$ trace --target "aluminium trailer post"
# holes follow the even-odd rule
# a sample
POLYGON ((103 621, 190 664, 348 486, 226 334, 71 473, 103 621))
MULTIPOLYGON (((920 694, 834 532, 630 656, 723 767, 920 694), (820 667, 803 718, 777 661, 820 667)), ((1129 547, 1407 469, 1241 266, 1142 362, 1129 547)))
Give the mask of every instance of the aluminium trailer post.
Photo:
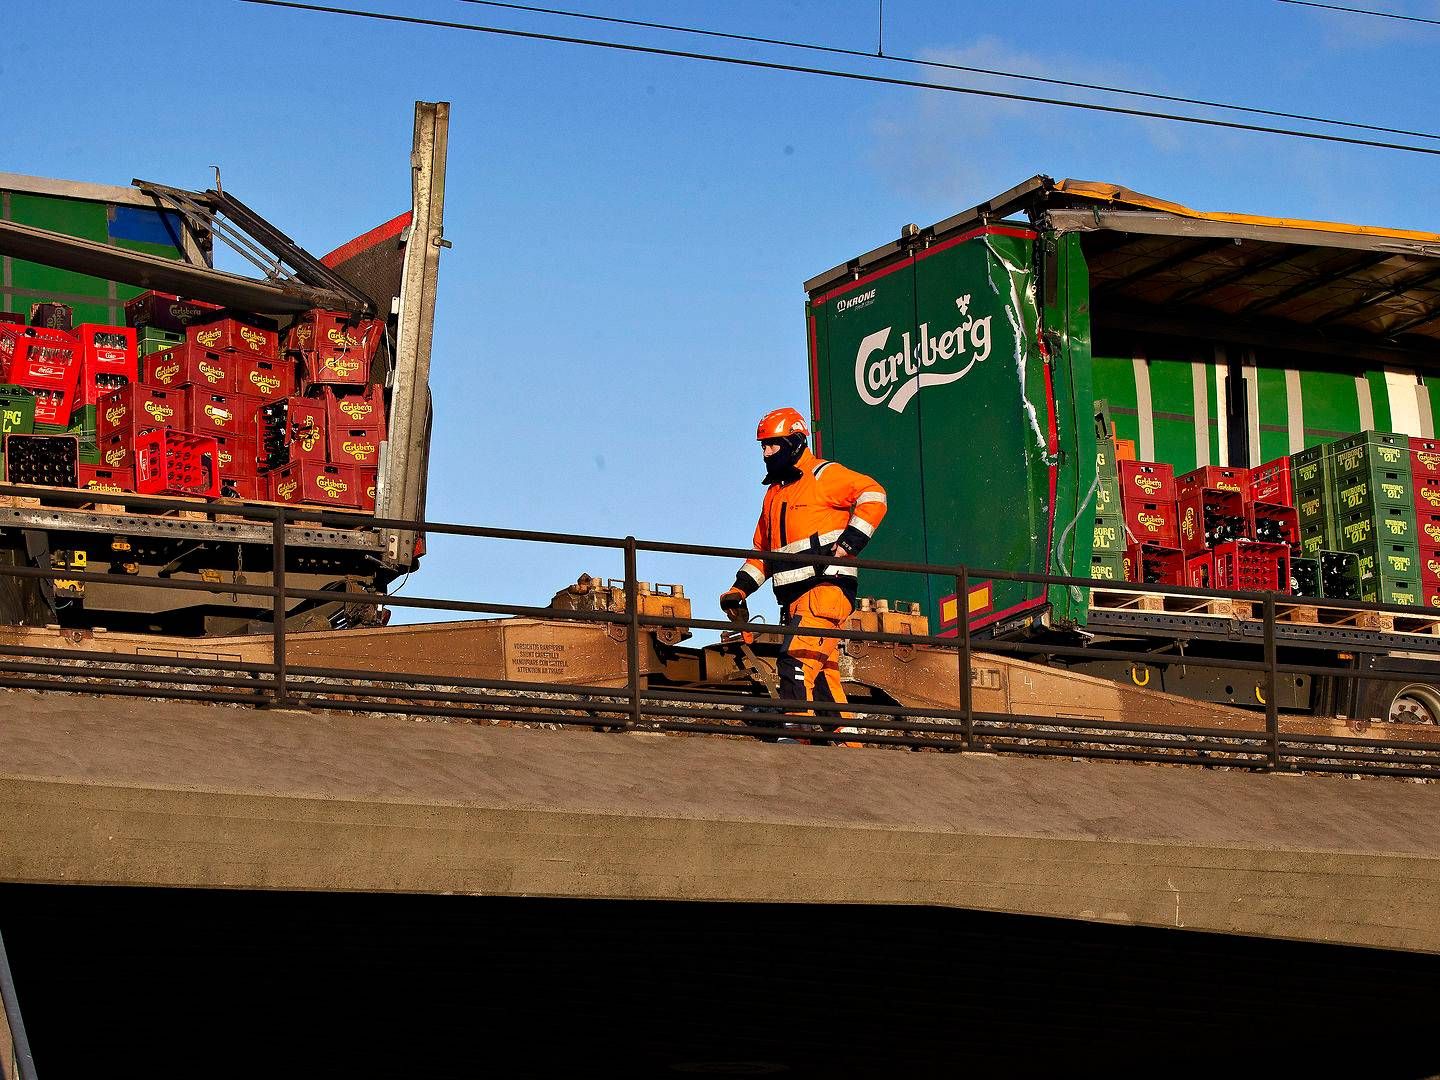
POLYGON ((272 609, 272 658, 275 666, 273 694, 273 706, 284 708, 290 704, 287 682, 287 652, 286 621, 287 614, 286 575, 286 547, 285 534, 286 514, 284 508, 276 507, 273 512, 272 537, 272 586, 274 590, 272 609))
POLYGON ((1277 690, 1276 605, 1274 591, 1267 591, 1264 602, 1264 628, 1265 698, 1268 767, 1273 771, 1281 768, 1277 690))
POLYGON ((630 715, 624 724, 627 729, 636 730, 641 727, 643 719, 640 681, 639 638, 640 630, 639 599, 636 537, 627 535, 624 544, 624 566, 626 605, 628 618, 627 647, 628 688, 630 693, 630 715))
POLYGON ((967 566, 961 564, 956 579, 956 596, 960 643, 958 653, 959 666, 958 675, 959 700, 962 720, 962 731, 963 745, 966 750, 974 749, 972 686, 972 642, 969 618, 969 572, 967 566))

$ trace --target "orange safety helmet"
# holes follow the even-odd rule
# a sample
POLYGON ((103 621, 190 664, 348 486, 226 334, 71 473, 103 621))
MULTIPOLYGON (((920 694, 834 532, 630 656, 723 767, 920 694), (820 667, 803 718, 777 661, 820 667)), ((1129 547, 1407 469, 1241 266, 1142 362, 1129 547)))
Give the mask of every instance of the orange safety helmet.
POLYGON ((796 434, 808 437, 808 428, 802 414, 793 408, 785 407, 768 412, 759 422, 756 437, 758 441, 783 438, 796 434))

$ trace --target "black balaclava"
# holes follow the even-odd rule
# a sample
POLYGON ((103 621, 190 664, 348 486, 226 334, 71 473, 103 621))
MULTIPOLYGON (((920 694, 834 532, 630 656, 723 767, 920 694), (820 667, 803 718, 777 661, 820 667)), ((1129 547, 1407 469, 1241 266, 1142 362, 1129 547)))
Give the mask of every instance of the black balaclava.
POLYGON ((773 440, 764 440, 764 442, 777 441, 781 444, 781 450, 765 459, 767 470, 763 483, 767 485, 790 482, 799 478, 800 472, 796 464, 806 449, 807 439, 805 433, 796 433, 773 440))

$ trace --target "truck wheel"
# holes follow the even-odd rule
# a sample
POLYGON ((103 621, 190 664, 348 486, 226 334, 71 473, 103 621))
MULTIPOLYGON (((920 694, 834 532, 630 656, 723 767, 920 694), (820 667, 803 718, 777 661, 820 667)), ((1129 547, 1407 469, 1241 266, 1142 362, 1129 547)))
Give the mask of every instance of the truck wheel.
POLYGON ((1404 685, 1393 695, 1385 718, 1391 722, 1435 725, 1440 724, 1440 690, 1427 684, 1416 683, 1404 685))

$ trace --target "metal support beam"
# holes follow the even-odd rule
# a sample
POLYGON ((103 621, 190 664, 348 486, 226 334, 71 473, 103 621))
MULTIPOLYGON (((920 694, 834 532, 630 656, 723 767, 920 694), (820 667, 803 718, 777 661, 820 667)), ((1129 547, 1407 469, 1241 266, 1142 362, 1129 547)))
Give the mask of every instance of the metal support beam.
POLYGON ((1401 296, 1409 290, 1431 284, 1440 279, 1440 269, 1432 269, 1424 273, 1387 288, 1378 293, 1366 296, 1361 300, 1336 310, 1327 313, 1313 320, 1312 325, 1322 326, 1330 324, 1362 311, 1378 303, 1401 296))
POLYGON ((1251 277, 1268 271, 1294 258, 1298 252, 1287 246, 1269 256, 1250 264, 1241 266, 1177 293, 1168 300, 1168 304, 1183 304, 1191 302, 1217 290, 1239 283, 1251 277))
POLYGON ((67 236, 62 233, 0 220, 0 255, 38 262, 54 268, 104 278, 141 288, 168 292, 263 314, 292 314, 315 307, 345 308, 349 299, 335 293, 295 283, 279 286, 204 267, 67 236))
POLYGON ((1207 254, 1233 245, 1234 241, 1228 238, 1208 238, 1186 246, 1180 251, 1144 265, 1116 279, 1098 282, 1093 289, 1097 293, 1115 292, 1136 281, 1152 278, 1207 254))
POLYGON ((1379 255, 1369 254, 1356 259, 1337 269, 1326 272, 1302 282, 1273 296, 1259 299, 1246 306, 1239 314, 1245 318, 1283 305, 1363 271, 1378 265, 1393 257, 1389 254, 1379 255))
MULTIPOLYGON (((412 158, 412 225, 405 252, 399 306, 388 440, 390 448, 381 469, 377 506, 378 517, 412 520, 423 518, 430 407, 429 374, 440 251, 447 244, 442 233, 448 139, 449 103, 416 102, 412 158)), ((416 533, 403 529, 387 535, 388 562, 399 569, 413 564, 416 533)))

